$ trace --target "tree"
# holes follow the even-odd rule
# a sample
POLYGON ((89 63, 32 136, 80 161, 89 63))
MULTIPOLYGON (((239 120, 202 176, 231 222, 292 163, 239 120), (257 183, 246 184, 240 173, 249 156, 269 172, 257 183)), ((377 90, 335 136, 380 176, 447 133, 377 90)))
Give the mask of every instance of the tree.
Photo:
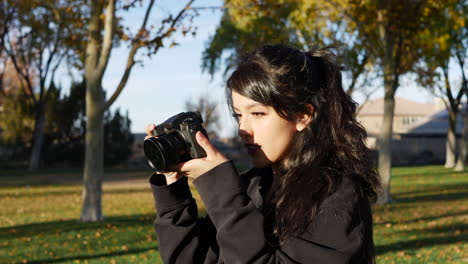
POLYGON ((31 142, 34 126, 34 117, 33 106, 29 99, 29 95, 26 94, 25 90, 20 90, 17 95, 9 94, 3 96, 2 111, 0 111, 0 130, 2 131, 1 136, 2 141, 8 143, 26 145, 31 142))
MULTIPOLYGON (((381 176, 383 188, 378 202, 384 203, 390 201, 391 138, 393 130, 394 96, 399 86, 400 77, 404 74, 412 71, 421 54, 421 44, 428 41, 422 38, 422 34, 431 20, 441 18, 442 9, 437 1, 382 0, 376 1, 367 0, 363 1, 337 0, 309 1, 283 1, 281 5, 274 1, 251 1, 232 0, 226 1, 228 9, 221 24, 211 41, 205 53, 203 66, 211 72, 216 69, 224 49, 240 54, 244 51, 249 51, 248 47, 260 45, 286 39, 285 43, 299 44, 303 43, 334 44, 338 43, 338 47, 356 52, 343 52, 355 62, 346 62, 352 67, 351 77, 356 79, 364 70, 369 71, 374 67, 381 73, 385 96, 383 125, 379 141, 379 172, 381 176), (270 20, 275 21, 282 33, 269 39, 268 32, 276 27, 264 27, 267 23, 261 22, 270 20), (248 39, 252 34, 261 34, 262 38, 248 39), (231 8, 231 3, 233 7, 240 6, 243 8, 231 8), (234 43, 247 43, 244 46, 234 43), (231 33, 239 31, 240 35, 231 33), (248 10, 254 10, 245 15, 248 10), (341 46, 340 43, 350 44, 341 46)), ((229 56, 227 65, 236 61, 236 57, 229 56)), ((350 86, 352 92, 354 86, 352 80, 350 86)))
MULTIPOLYGON (((456 3, 455 8, 451 10, 453 19, 456 25, 452 28, 450 32, 455 44, 452 46, 452 50, 455 55, 457 63, 460 68, 461 76, 461 90, 463 90, 468 102, 468 80, 465 71, 465 65, 467 65, 468 55, 468 20, 466 16, 468 12, 468 2, 465 0, 458 0, 456 3)), ((455 171, 463 171, 468 158, 468 106, 465 105, 463 114, 464 126, 462 140, 460 146, 460 154, 455 167, 455 171)))
MULTIPOLYGON (((432 35, 434 32, 430 32, 432 38, 439 40, 439 42, 435 41, 431 42, 430 45, 425 53, 421 58, 421 62, 422 64, 417 71, 418 77, 418 82, 423 86, 432 88, 434 94, 440 94, 439 98, 442 98, 445 104, 448 115, 448 125, 446 141, 446 151, 445 168, 452 168, 455 166, 457 151, 456 122, 460 107, 462 97, 464 93, 464 89, 458 89, 451 84, 449 73, 449 65, 451 54, 452 39, 439 36, 432 35), (436 87, 435 91, 433 87, 436 87)), ((448 25, 443 25, 446 30, 448 25)), ((447 31, 444 32, 446 35, 447 31)))
MULTIPOLYGON (((13 65, 6 55, 5 53, 3 57, 0 54, 0 107, 5 97, 18 95, 20 90, 25 87, 25 83, 20 77, 16 71, 13 65)), ((30 77, 34 80, 37 78, 34 75, 30 77)))
POLYGON ((127 160, 131 153, 131 148, 134 141, 134 137, 131 132, 130 129, 131 122, 128 116, 128 110, 125 116, 120 113, 120 109, 118 107, 112 116, 112 112, 107 112, 105 116, 104 129, 105 138, 104 147, 105 152, 104 155, 104 164, 108 165, 112 165, 121 164, 127 160))
POLYGON ((223 53, 231 51, 229 55, 224 62, 226 66, 224 73, 235 67, 243 55, 254 50, 263 44, 274 42, 297 44, 290 36, 292 34, 291 29, 287 24, 287 18, 294 8, 294 3, 287 3, 279 4, 274 1, 266 1, 260 4, 257 0, 241 1, 225 1, 226 8, 214 36, 212 36, 207 47, 203 53, 202 68, 207 71, 212 75, 219 70, 223 53))
MULTIPOLYGON (((357 33, 359 29, 354 24, 343 23, 341 10, 337 9, 326 1, 304 1, 288 0, 280 2, 271 0, 267 1, 250 0, 246 1, 236 0, 227 0, 225 12, 215 33, 211 38, 203 54, 202 68, 212 75, 219 70, 223 62, 225 66, 224 75, 236 66, 241 57, 265 44, 279 43, 288 44, 307 51, 311 49, 311 45, 336 47, 341 55, 342 61, 346 66, 344 72, 349 79, 348 94, 352 94, 356 89, 358 81, 365 83, 366 77, 366 66, 374 61, 357 33), (227 57, 222 55, 226 53, 227 57)), ((367 91, 360 89, 363 93, 367 93, 367 91)))
MULTIPOLYGON (((132 69, 136 62, 135 56, 141 48, 147 48, 147 55, 155 54, 174 33, 179 29, 184 35, 194 31, 191 27, 187 27, 181 22, 194 18, 188 12, 194 0, 187 1, 186 5, 181 9, 177 15, 170 15, 165 18, 156 32, 152 32, 147 24, 150 13, 154 4, 154 0, 149 1, 141 26, 133 38, 130 34, 121 34, 121 38, 130 40, 130 48, 125 69, 121 79, 115 91, 107 101, 102 86, 102 79, 108 63, 113 46, 113 39, 116 35, 116 0, 107 1, 90 1, 90 16, 86 46, 85 67, 86 91, 86 144, 84 174, 83 204, 81 214, 80 221, 97 221, 103 219, 101 203, 102 189, 104 130, 103 124, 105 111, 113 104, 124 88, 130 75, 132 69)), ((132 1, 129 5, 123 6, 124 10, 134 6, 141 1, 132 1)))
POLYGON ((41 151, 44 141, 45 107, 48 96, 48 88, 54 80, 54 76, 63 58, 70 56, 70 48, 67 43, 72 43, 72 32, 75 34, 79 31, 79 27, 72 31, 72 26, 75 25, 73 21, 79 20, 78 13, 74 11, 76 7, 75 1, 61 1, 57 0, 39 1, 2 1, 3 27, 1 34, 3 51, 7 54, 18 74, 25 83, 25 95, 29 96, 29 100, 32 101, 34 116, 33 142, 30 159, 29 169, 34 170, 39 167, 41 158, 41 151), (37 75, 37 82, 32 76, 37 75))
POLYGON ((217 103, 213 101, 211 101, 208 94, 199 95, 198 99, 194 103, 192 99, 187 99, 185 103, 185 107, 187 111, 198 111, 202 115, 203 121, 203 125, 207 133, 210 138, 215 138, 219 135, 216 134, 220 127, 219 121, 220 117, 218 112, 216 111, 217 103))
MULTIPOLYGON (((50 117, 46 123, 45 130, 45 141, 43 150, 44 162, 49 165, 56 163, 65 163, 76 166, 83 166, 84 158, 84 149, 86 125, 85 120, 85 89, 86 85, 85 81, 75 83, 71 83, 70 94, 62 96, 60 88, 54 86, 50 88, 49 95, 52 97, 47 100, 46 111, 46 115, 50 117)), ((104 164, 110 166, 123 163, 128 158, 131 153, 131 146, 133 143, 133 136, 130 130, 131 121, 126 113, 126 117, 120 113, 120 109, 116 109, 113 113, 110 110, 106 111, 104 118, 104 134, 105 132, 104 147, 105 152, 104 159, 104 164)))
MULTIPOLYGON (((428 21, 432 24, 424 31, 425 38, 433 40, 426 42, 423 46, 424 51, 421 57, 419 69, 417 71, 419 83, 426 87, 436 87, 444 100, 448 114, 448 125, 446 145, 446 155, 445 168, 454 168, 457 158, 457 146, 456 127, 456 123, 460 108, 462 97, 466 91, 462 88, 463 84, 456 88, 451 82, 449 66, 450 61, 457 58, 456 54, 466 54, 466 48, 463 48, 463 27, 467 22, 465 17, 463 1, 455 0, 450 1, 446 1, 444 6, 443 19, 428 21)), ((463 160, 463 154, 459 156, 458 160, 463 160)), ((457 164, 458 170, 463 164, 457 164)), ((462 65, 465 57, 462 55, 462 65)), ((459 154, 464 153, 461 148, 459 154)), ((462 141, 460 145, 464 144, 462 141)))
POLYGON ((70 88, 69 94, 62 97, 56 102, 54 102, 55 107, 54 108, 55 112, 47 115, 50 116, 54 116, 54 133, 46 133, 46 139, 44 160, 48 163, 66 163, 75 166, 83 166, 84 158, 84 140, 86 127, 85 124, 85 81, 79 82, 72 82, 70 88))
MULTIPOLYGON (((35 118, 34 110, 34 106, 29 96, 24 89, 20 89, 17 93, 8 93, 4 96, 3 107, 3 111, 0 112, 0 128, 2 131, 1 138, 4 143, 11 145, 17 145, 17 151, 22 152, 30 149, 32 145, 32 138, 34 127, 35 118)), ((54 83, 51 83, 51 87, 48 88, 47 98, 45 98, 44 114, 49 117, 45 122, 44 127, 44 146, 47 146, 48 139, 53 140, 59 132, 59 121, 62 113, 60 112, 61 104, 60 97, 61 92, 60 88, 56 87, 54 83)), ((46 150, 46 148, 42 148, 42 155, 46 150)), ((23 157, 18 157, 18 160, 23 160, 23 157)))
POLYGON ((429 40, 423 38, 425 30, 431 25, 430 21, 442 18, 442 8, 437 1, 411 1, 387 0, 369 1, 327 0, 332 4, 343 10, 347 20, 352 21, 359 30, 359 36, 366 45, 368 51, 374 56, 378 69, 382 74, 384 93, 384 113, 381 132, 378 143, 379 157, 378 168, 382 184, 382 190, 378 198, 378 203, 387 203, 391 201, 390 193, 391 167, 391 142, 393 131, 393 122, 395 101, 394 97, 399 85, 400 77, 406 73, 414 71, 417 62, 421 55, 421 46, 429 40))

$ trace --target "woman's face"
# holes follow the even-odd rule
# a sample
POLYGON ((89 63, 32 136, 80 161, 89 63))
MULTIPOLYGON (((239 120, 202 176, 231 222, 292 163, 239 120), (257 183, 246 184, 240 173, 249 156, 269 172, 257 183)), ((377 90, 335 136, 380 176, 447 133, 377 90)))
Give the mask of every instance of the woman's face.
POLYGON ((265 167, 269 165, 281 162, 288 152, 289 147, 296 133, 304 128, 297 122, 289 121, 279 116, 272 106, 266 106, 234 91, 232 93, 232 99, 234 111, 234 116, 237 118, 239 126, 238 133, 242 139, 253 162, 254 167, 259 168, 265 167))

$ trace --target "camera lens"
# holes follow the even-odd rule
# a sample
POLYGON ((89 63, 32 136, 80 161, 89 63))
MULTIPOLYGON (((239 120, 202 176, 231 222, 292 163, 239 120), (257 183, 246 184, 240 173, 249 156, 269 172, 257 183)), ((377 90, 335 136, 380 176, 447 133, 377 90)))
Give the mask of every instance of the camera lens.
POLYGON ((164 149, 156 139, 157 138, 150 138, 144 141, 144 152, 151 166, 155 169, 159 171, 160 171, 164 170, 165 166, 165 161, 164 157, 168 155, 164 153, 164 149))
POLYGON ((145 155, 148 160, 149 164, 155 169, 160 172, 164 172, 169 170, 173 166, 180 162, 180 157, 186 153, 186 146, 184 140, 177 132, 173 132, 165 135, 163 135, 157 138, 149 138, 144 141, 144 146, 143 146, 145 155))

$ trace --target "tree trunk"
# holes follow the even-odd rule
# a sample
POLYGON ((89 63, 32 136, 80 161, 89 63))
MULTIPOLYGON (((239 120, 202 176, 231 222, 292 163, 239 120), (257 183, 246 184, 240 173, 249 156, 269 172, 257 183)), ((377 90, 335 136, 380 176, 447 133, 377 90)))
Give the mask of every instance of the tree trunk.
POLYGON ((456 130, 455 132, 456 126, 457 112, 452 110, 451 112, 449 109, 448 129, 447 133, 446 146, 446 157, 445 168, 452 168, 455 166, 456 158, 456 130))
POLYGON ((465 165, 467 161, 467 156, 468 152, 467 148, 468 140, 468 109, 464 109, 466 110, 462 112, 463 114, 464 126, 463 131, 463 135, 460 142, 459 150, 459 154, 455 168, 455 171, 464 171, 465 169, 465 165))
MULTIPOLYGON (((460 154, 457 162, 455 170, 458 171, 464 171, 468 156, 468 105, 464 105, 462 102, 462 107, 463 111, 462 111, 464 127, 463 128, 463 134, 459 150, 460 154)), ((461 71, 462 75, 462 86, 461 88, 464 93, 468 99, 467 83, 467 79, 465 74, 464 67, 465 62, 464 60, 465 56, 462 56, 458 49, 457 50, 456 54, 461 71)))
POLYGON ((80 220, 85 222, 94 221, 99 221, 103 219, 101 198, 102 194, 103 160, 103 143, 104 137, 103 114, 102 108, 104 104, 104 96, 102 91, 100 88, 100 82, 93 80, 89 80, 86 85, 86 114, 87 118, 86 123, 86 142, 84 176, 83 205, 80 220))
POLYGON ((83 191, 83 202, 80 220, 85 222, 92 221, 99 221, 103 219, 101 198, 102 194, 103 162, 103 150, 104 129, 103 125, 105 98, 101 83, 103 76, 109 57, 112 46, 110 43, 113 35, 112 26, 109 31, 108 25, 113 23, 115 1, 109 1, 105 22, 104 35, 104 40, 100 35, 103 29, 100 19, 104 6, 104 1, 91 1, 91 18, 89 23, 88 36, 88 42, 86 48, 85 73, 86 83, 86 123, 85 162, 83 178, 84 182, 83 191))
MULTIPOLYGON (((378 145, 379 155, 378 169, 380 176, 382 187, 377 203, 382 204, 391 202, 390 190, 391 170, 391 157, 392 153, 391 148, 391 143, 393 131, 394 106, 395 104, 394 93, 391 87, 385 87, 384 108, 384 113, 382 127, 378 145)), ((391 86, 390 84, 386 84, 386 86, 391 86)))
POLYGON ((379 156, 378 167, 381 183, 381 189, 378 195, 377 203, 380 204, 390 203, 391 201, 390 189, 391 181, 391 163, 392 151, 391 147, 393 131, 393 125, 395 101, 394 96, 399 84, 399 76, 398 69, 400 57, 400 53, 397 48, 398 52, 394 53, 396 46, 396 36, 388 27, 388 1, 381 0, 377 2, 378 11, 377 13, 378 33, 383 49, 382 67, 383 69, 384 96, 384 113, 381 132, 379 138, 378 146, 379 156))
POLYGON ((35 114, 35 123, 33 137, 33 142, 30 159, 29 166, 29 170, 32 171, 37 170, 40 166, 42 146, 43 146, 44 140, 45 117, 44 106, 42 101, 38 101, 38 102, 35 114))
POLYGON ((86 49, 85 74, 87 83, 86 92, 86 115, 87 119, 85 160, 84 179, 83 206, 81 216, 81 221, 97 221, 103 219, 101 207, 102 184, 103 170, 103 150, 104 143, 103 125, 104 113, 115 101, 125 86, 132 68, 135 63, 134 57, 140 47, 147 46, 154 54, 158 50, 160 46, 158 41, 170 36, 178 20, 183 18, 184 12, 190 9, 193 0, 190 0, 187 4, 172 21, 171 27, 166 31, 151 40, 145 44, 139 38, 146 34, 146 24, 148 20, 149 14, 155 1, 151 0, 145 14, 142 25, 132 45, 127 60, 125 71, 114 93, 106 103, 104 93, 101 85, 103 76, 107 66, 112 48, 113 39, 116 25, 115 18, 115 0, 108 1, 91 1, 91 17, 89 22, 88 39, 86 49), (105 5, 107 4, 104 23, 102 23, 102 12, 105 5))

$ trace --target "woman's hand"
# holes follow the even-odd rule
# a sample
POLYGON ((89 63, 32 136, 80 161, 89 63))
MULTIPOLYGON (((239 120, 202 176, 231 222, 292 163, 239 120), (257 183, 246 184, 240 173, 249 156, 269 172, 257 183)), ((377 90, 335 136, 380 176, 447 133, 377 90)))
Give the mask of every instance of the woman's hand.
MULTIPOLYGON (((167 185, 168 185, 178 180, 180 177, 185 176, 192 178, 196 178, 201 175, 212 169, 218 165, 229 160, 214 147, 208 139, 203 133, 197 131, 196 138, 198 143, 205 151, 207 155, 206 157, 197 159, 193 159, 183 163, 177 164, 177 171, 173 172, 168 172, 160 173, 165 175, 167 185)), ((152 132, 157 128, 154 124, 151 124, 146 127, 146 135, 145 140, 150 137, 154 137, 152 132)))
MULTIPOLYGON (((168 185, 175 182, 181 177, 183 176, 182 173, 178 172, 163 172, 165 173, 156 172, 164 175, 166 179, 166 184, 168 185)), ((153 132, 156 128, 157 127, 153 124, 149 124, 146 128, 146 131, 145 129, 147 136, 146 135, 145 140, 148 138, 153 137, 153 135, 152 130, 153 132)))
POLYGON ((229 160, 214 147, 205 135, 198 130, 196 137, 198 143, 206 152, 207 156, 204 158, 193 159, 178 165, 178 171, 183 173, 186 177, 196 178, 201 175, 212 169, 222 163, 223 163, 229 160))

